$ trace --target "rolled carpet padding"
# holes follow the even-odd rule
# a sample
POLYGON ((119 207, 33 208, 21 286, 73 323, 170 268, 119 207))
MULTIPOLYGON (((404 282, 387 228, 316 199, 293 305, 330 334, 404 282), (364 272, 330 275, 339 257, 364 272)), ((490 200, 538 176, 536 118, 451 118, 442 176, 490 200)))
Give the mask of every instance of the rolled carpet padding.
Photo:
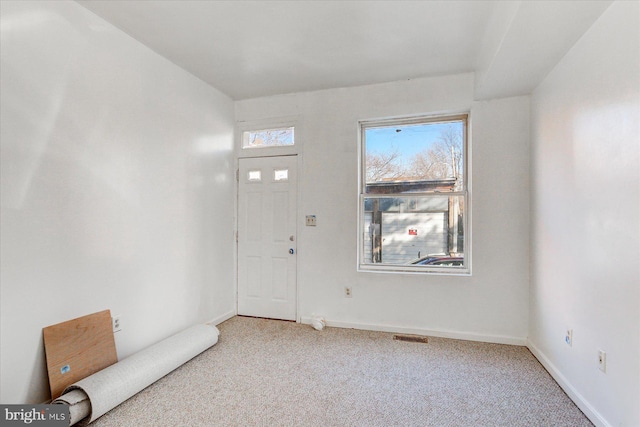
POLYGON ((64 394, 57 399, 55 399, 53 403, 58 404, 65 404, 69 406, 70 416, 70 420, 69 424, 70 426, 75 424, 87 417, 91 412, 91 404, 87 395, 83 390, 76 389, 64 394))
POLYGON ((85 426, 204 351, 218 342, 219 330, 213 325, 200 324, 191 327, 102 370, 67 387, 61 396, 53 401, 54 404, 66 404, 70 406, 70 425, 85 426))

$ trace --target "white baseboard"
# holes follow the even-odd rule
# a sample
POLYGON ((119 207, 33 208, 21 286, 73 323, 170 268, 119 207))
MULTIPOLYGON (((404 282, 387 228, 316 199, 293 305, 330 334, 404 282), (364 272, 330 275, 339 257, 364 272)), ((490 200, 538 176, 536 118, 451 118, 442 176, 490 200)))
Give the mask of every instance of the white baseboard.
POLYGON ((206 322, 204 323, 216 326, 221 323, 233 317, 237 314, 235 310, 233 310, 206 322))
POLYGON ((527 340, 527 347, 565 392, 576 405, 596 427, 612 427, 599 413, 572 385, 567 379, 535 345, 529 340, 527 340))
MULTIPOLYGON (((358 323, 345 322, 326 320, 326 325, 330 327, 335 327, 384 332, 399 333, 446 338, 473 341, 502 344, 525 346, 528 341, 524 338, 495 335, 489 335, 466 332, 444 331, 402 327, 390 325, 358 323)), ((300 322, 304 324, 311 324, 312 317, 301 317, 300 322)))

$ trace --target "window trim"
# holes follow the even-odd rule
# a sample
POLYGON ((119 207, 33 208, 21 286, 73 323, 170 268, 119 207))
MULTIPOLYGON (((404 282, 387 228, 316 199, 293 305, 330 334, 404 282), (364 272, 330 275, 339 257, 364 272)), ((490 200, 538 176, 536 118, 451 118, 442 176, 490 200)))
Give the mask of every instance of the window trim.
POLYGON ((358 127, 358 184, 357 195, 358 199, 357 238, 357 271, 369 273, 420 274, 455 276, 471 276, 472 269, 471 242, 472 229, 471 202, 471 134, 470 130, 471 120, 470 111, 447 114, 429 114, 388 118, 359 120, 357 123, 358 127), (464 216, 464 241, 463 245, 464 257, 464 267, 413 266, 393 264, 380 264, 364 263, 363 236, 363 228, 365 221, 365 213, 364 204, 366 198, 405 197, 425 197, 436 196, 463 196, 465 209, 464 216), (458 122, 463 120, 463 164, 464 172, 463 179, 464 187, 461 191, 445 192, 428 192, 406 193, 374 194, 365 192, 366 182, 366 148, 365 129, 420 124, 458 122))
POLYGON ((243 131, 241 137, 242 140, 240 149, 244 150, 263 150, 266 148, 289 147, 295 146, 296 134, 295 130, 295 126, 281 126, 277 127, 272 127, 263 129, 247 130, 243 131), (273 131, 279 131, 282 130, 292 130, 292 144, 265 145, 245 146, 245 134, 273 131))
POLYGON ((236 124, 236 139, 235 150, 237 158, 265 157, 276 156, 297 155, 301 153, 303 139, 301 133, 300 120, 298 116, 287 116, 283 117, 257 120, 239 121, 236 124), (268 146, 261 147, 243 148, 243 137, 245 132, 258 132, 264 130, 277 129, 294 128, 294 144, 290 145, 268 146))

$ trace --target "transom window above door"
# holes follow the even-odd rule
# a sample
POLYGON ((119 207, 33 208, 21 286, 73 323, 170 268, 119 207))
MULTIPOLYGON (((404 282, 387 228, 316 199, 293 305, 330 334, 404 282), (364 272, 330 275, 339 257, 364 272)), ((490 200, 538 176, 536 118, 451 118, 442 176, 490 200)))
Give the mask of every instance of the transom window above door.
POLYGON ((294 127, 284 127, 280 128, 267 129, 247 131, 243 132, 242 147, 244 149, 255 149, 271 147, 286 146, 291 146, 295 144, 294 127))

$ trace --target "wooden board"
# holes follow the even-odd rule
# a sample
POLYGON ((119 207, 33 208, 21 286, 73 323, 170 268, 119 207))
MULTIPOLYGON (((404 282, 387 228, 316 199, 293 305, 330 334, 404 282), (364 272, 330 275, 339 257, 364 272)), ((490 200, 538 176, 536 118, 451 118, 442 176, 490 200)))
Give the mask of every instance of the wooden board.
POLYGON ((59 397, 67 386, 117 362, 117 357, 111 319, 110 310, 107 310, 43 328, 44 344, 52 400, 59 397))

